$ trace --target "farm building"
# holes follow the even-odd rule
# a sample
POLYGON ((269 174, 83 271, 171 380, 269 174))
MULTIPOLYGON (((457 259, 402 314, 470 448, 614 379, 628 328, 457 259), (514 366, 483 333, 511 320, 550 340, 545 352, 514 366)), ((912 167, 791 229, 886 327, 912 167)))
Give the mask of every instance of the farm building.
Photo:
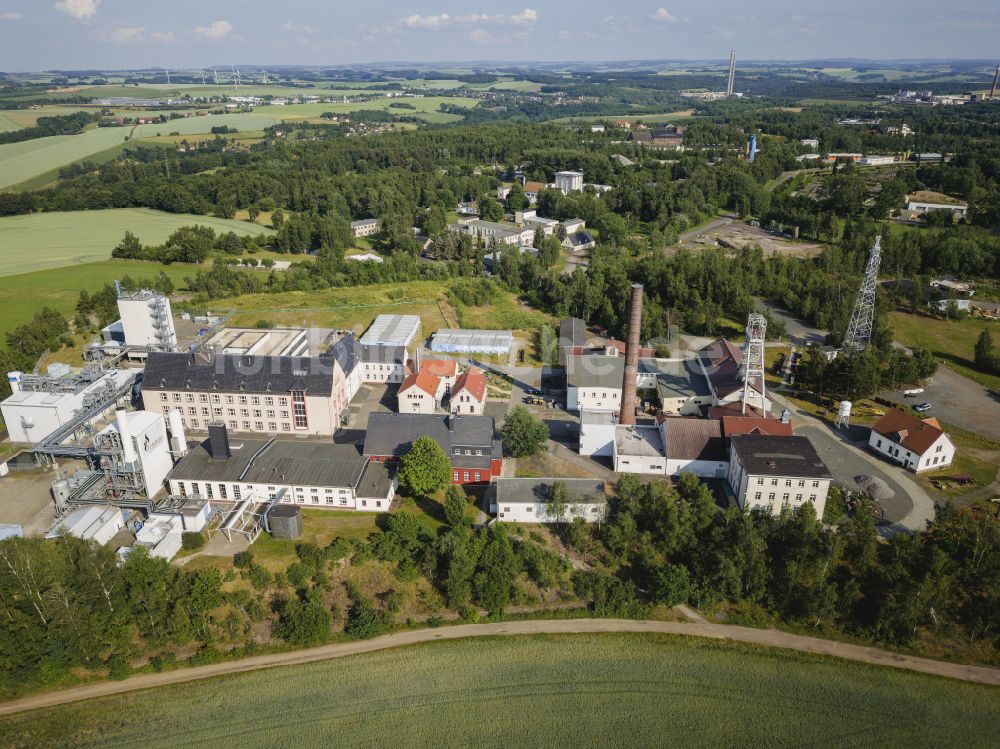
POLYGON ((513 344, 513 330, 504 330, 443 329, 436 332, 432 338, 430 346, 432 351, 442 353, 476 353, 498 355, 509 355, 513 344))
POLYGON ((588 522, 602 521, 606 513, 607 497, 604 482, 587 479, 528 478, 499 478, 495 484, 494 496, 490 498, 490 510, 496 513, 498 521, 529 523, 570 522, 579 517, 588 522), (558 481, 564 484, 568 494, 563 511, 562 517, 555 517, 551 511, 553 487, 558 481))

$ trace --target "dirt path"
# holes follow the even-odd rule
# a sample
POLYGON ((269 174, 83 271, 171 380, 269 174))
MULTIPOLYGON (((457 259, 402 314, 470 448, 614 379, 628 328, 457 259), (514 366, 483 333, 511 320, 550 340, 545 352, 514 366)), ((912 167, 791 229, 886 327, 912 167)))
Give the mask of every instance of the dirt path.
POLYGON ((264 655, 230 662, 137 676, 121 681, 97 683, 66 690, 33 696, 0 704, 0 716, 95 698, 279 666, 297 665, 420 643, 484 636, 503 636, 543 634, 620 633, 663 633, 735 641, 836 657, 876 665, 887 666, 971 682, 1000 686, 1000 669, 950 663, 889 652, 883 650, 783 632, 701 622, 676 622, 600 619, 567 619, 460 625, 395 633, 364 641, 336 644, 290 652, 264 655))

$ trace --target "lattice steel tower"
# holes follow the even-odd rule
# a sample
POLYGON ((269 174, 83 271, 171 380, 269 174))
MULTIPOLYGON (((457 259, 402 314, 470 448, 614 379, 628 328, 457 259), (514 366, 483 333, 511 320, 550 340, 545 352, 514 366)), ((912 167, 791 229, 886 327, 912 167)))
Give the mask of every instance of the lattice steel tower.
POLYGON ((764 316, 758 313, 750 313, 748 320, 740 372, 743 380, 742 407, 742 414, 746 413, 749 398, 759 399, 759 405, 762 416, 767 414, 766 406, 764 369, 764 351, 767 320, 764 316))
POLYGON ((842 348, 846 353, 850 353, 862 350, 868 346, 872 335, 876 296, 877 275, 879 270, 881 257, 880 234, 875 240, 870 252, 864 276, 845 336, 842 348))

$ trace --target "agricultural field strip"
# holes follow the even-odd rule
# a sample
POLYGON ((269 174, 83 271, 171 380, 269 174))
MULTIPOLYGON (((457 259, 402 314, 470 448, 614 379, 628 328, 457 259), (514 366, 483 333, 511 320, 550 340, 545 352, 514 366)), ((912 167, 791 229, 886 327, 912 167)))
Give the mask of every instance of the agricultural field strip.
POLYGON ((1000 686, 1000 669, 952 663, 905 655, 879 649, 783 632, 720 624, 613 619, 567 619, 466 624, 447 627, 406 631, 366 640, 328 645, 167 672, 141 675, 124 681, 102 682, 57 692, 46 693, 0 704, 0 716, 134 691, 279 666, 297 665, 426 642, 461 639, 471 637, 551 634, 621 633, 652 633, 682 635, 740 642, 785 649, 913 671, 981 684, 1000 686))

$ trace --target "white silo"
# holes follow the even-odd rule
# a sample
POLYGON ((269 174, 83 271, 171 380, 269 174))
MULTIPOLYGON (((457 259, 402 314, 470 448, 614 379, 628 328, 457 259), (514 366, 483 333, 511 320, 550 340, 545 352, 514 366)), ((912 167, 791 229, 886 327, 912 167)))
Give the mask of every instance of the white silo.
POLYGON ((177 409, 172 409, 168 415, 171 439, 170 442, 171 452, 175 458, 181 458, 187 454, 186 439, 180 411, 177 409))
POLYGON ((840 402, 837 416, 836 425, 841 428, 850 426, 849 421, 853 404, 849 401, 844 400, 840 402))

